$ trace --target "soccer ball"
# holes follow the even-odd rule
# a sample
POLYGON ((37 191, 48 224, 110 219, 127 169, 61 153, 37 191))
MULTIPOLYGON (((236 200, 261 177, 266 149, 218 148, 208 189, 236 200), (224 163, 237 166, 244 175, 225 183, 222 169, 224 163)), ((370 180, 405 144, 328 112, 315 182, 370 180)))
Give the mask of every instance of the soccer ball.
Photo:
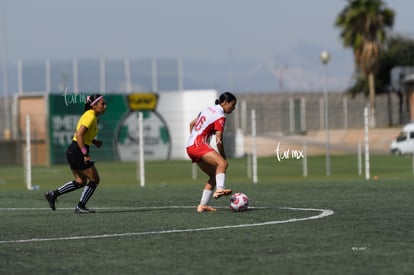
POLYGON ((240 192, 238 193, 233 194, 230 200, 230 208, 235 212, 239 212, 246 211, 248 208, 248 204, 249 200, 246 194, 240 192))

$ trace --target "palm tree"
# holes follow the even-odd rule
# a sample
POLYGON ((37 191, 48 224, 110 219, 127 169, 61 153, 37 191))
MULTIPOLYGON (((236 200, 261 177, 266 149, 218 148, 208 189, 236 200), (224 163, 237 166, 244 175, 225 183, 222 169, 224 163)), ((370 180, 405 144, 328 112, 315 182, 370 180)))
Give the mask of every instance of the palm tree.
POLYGON ((382 0, 347 0, 348 4, 340 13, 336 19, 335 25, 343 30, 340 35, 344 46, 352 48, 354 55, 354 59, 358 72, 368 78, 370 114, 369 119, 371 127, 375 127, 375 90, 374 75, 378 69, 380 50, 381 45, 386 39, 388 30, 392 28, 394 21, 395 14, 394 10, 387 8, 382 0))

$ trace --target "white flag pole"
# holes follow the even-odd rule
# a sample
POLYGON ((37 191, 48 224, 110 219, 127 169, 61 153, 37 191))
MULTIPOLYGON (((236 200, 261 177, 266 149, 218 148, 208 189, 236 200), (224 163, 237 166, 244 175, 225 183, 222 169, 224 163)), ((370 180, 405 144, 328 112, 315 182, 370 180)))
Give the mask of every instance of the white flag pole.
POLYGON ((252 133, 252 169, 253 183, 257 183, 258 182, 257 167, 257 152, 256 133, 256 113, 254 109, 251 112, 252 133))
POLYGON ((143 187, 145 186, 145 169, 144 164, 145 166, 144 159, 144 146, 143 127, 143 113, 138 111, 139 134, 138 141, 139 151, 138 158, 139 170, 138 168, 139 173, 139 176, 140 186, 143 187))
POLYGON ((32 190, 32 184, 31 165, 31 136, 30 127, 31 129, 30 122, 30 116, 26 114, 26 141, 25 160, 25 180, 26 186, 28 190, 32 190))
POLYGON ((370 169, 369 150, 369 139, 368 135, 369 129, 369 120, 368 107, 365 107, 364 112, 364 117, 365 135, 365 176, 366 180, 369 180, 370 178, 370 169))

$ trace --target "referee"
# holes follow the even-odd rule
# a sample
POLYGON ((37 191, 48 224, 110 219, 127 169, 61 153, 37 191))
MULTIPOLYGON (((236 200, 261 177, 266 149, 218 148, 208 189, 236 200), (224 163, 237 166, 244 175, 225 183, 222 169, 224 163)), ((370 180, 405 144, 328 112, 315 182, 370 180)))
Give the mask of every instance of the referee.
POLYGON ((68 146, 66 154, 68 162, 74 176, 74 180, 69 181, 53 191, 47 191, 44 195, 52 210, 56 210, 55 203, 58 197, 62 195, 84 187, 78 204, 73 211, 80 214, 87 213, 94 213, 95 211, 87 208, 86 204, 93 194, 99 183, 100 179, 99 174, 89 154, 89 149, 92 144, 99 148, 102 146, 102 141, 94 139, 98 133, 98 116, 104 113, 107 106, 104 97, 98 93, 87 97, 84 112, 78 122, 72 143, 68 146))

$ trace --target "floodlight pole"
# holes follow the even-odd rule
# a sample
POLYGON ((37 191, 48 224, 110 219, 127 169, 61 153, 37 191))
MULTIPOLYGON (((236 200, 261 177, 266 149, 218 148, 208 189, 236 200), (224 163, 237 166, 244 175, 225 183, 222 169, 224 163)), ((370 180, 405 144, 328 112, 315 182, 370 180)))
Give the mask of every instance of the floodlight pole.
POLYGON ((324 85, 324 120, 325 124, 326 140, 326 176, 330 176, 330 135, 329 131, 328 114, 328 99, 327 90, 328 82, 327 63, 329 62, 330 58, 330 54, 326 51, 322 51, 320 58, 321 60, 324 65, 325 76, 324 85))

